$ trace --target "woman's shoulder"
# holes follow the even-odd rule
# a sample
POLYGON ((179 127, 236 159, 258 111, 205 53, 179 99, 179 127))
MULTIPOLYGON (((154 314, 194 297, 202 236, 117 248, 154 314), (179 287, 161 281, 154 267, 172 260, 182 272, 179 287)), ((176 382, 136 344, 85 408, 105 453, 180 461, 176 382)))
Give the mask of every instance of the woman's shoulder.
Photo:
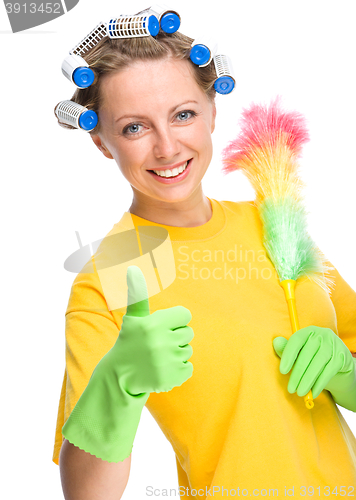
POLYGON ((242 201, 220 200, 216 200, 222 207, 228 217, 231 216, 249 216, 247 215, 256 216, 257 214, 257 208, 254 200, 242 201))
POLYGON ((82 311, 100 313, 104 314, 108 313, 106 301, 95 264, 94 256, 91 256, 90 258, 74 278, 70 291, 66 314, 77 311, 82 311))
POLYGON ((221 200, 215 200, 219 203, 229 207, 230 208, 237 211, 243 209, 247 209, 256 208, 255 201, 251 200, 245 201, 241 201, 221 200))
POLYGON ((227 230, 235 231, 237 226, 244 234, 252 236, 256 239, 260 240, 262 231, 260 215, 255 200, 240 201, 222 200, 218 202, 222 208, 225 214, 227 222, 227 230))

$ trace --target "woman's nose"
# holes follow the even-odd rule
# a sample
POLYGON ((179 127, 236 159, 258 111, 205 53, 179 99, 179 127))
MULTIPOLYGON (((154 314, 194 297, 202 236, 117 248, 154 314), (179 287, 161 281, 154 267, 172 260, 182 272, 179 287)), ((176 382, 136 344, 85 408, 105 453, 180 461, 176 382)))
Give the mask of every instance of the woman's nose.
POLYGON ((175 133, 171 129, 167 127, 156 132, 155 137, 155 142, 153 150, 154 153, 157 158, 164 158, 168 159, 173 157, 180 153, 181 146, 179 141, 175 133))

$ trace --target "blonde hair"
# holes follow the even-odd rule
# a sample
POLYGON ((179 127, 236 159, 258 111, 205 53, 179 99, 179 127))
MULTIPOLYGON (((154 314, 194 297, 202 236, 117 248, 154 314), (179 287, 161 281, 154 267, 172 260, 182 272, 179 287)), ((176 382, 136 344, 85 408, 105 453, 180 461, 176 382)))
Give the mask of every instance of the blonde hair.
MULTIPOLYGON (((101 81, 101 76, 117 71, 126 67, 135 60, 155 60, 170 57, 179 60, 186 60, 190 62, 196 82, 212 103, 215 98, 216 92, 214 88, 214 83, 217 77, 213 61, 205 67, 201 68, 193 63, 189 57, 191 45, 194 40, 179 32, 168 34, 161 30, 155 38, 151 36, 134 38, 121 38, 116 39, 104 38, 83 57, 95 74, 94 82, 90 87, 82 89, 76 88, 71 100, 97 113, 102 104, 101 81)), ((89 133, 94 134, 100 133, 100 119, 98 125, 89 133)), ((58 123, 63 127, 70 129, 76 129, 72 125, 61 123, 58 118, 58 123)))

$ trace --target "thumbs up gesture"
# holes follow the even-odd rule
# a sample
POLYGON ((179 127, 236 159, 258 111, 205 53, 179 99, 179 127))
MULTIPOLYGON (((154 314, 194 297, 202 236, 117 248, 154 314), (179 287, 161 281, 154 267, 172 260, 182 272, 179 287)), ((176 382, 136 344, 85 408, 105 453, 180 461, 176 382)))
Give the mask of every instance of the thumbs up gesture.
POLYGON ((127 272, 128 300, 127 311, 123 318, 121 329, 117 340, 106 360, 104 370, 107 370, 109 363, 118 375, 122 389, 132 395, 138 395, 142 393, 170 391, 174 387, 182 385, 186 380, 192 376, 193 366, 188 360, 192 355, 192 348, 188 343, 193 339, 194 335, 192 328, 187 325, 192 317, 190 311, 182 305, 156 311, 150 315, 148 296, 145 278, 139 267, 135 266, 129 266, 127 272))
POLYGON ((188 344, 194 336, 192 328, 186 325, 191 319, 191 313, 186 307, 178 306, 156 311, 150 315, 146 282, 140 269, 136 266, 129 266, 127 271, 128 301, 126 313, 123 318, 121 329, 114 345, 99 362, 93 372, 88 384, 62 429, 63 436, 70 442, 81 449, 97 457, 110 462, 123 461, 130 455, 142 411, 150 393, 168 391, 182 384, 192 376, 193 366, 188 360, 192 354, 192 347, 188 344))

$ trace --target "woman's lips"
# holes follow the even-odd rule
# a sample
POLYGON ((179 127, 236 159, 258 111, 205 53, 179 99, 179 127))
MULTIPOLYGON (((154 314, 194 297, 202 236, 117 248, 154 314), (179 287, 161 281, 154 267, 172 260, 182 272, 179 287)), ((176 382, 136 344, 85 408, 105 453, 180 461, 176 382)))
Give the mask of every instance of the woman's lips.
POLYGON ((162 177, 156 174, 152 171, 148 170, 148 173, 153 176, 157 180, 162 183, 167 184, 178 182, 185 179, 189 173, 193 159, 190 159, 186 168, 183 172, 179 174, 175 177, 162 177))
POLYGON ((182 166, 185 166, 186 164, 189 160, 187 160, 171 165, 167 165, 167 166, 154 169, 150 169, 150 171, 154 170, 158 171, 173 170, 174 168, 178 168, 182 166))

